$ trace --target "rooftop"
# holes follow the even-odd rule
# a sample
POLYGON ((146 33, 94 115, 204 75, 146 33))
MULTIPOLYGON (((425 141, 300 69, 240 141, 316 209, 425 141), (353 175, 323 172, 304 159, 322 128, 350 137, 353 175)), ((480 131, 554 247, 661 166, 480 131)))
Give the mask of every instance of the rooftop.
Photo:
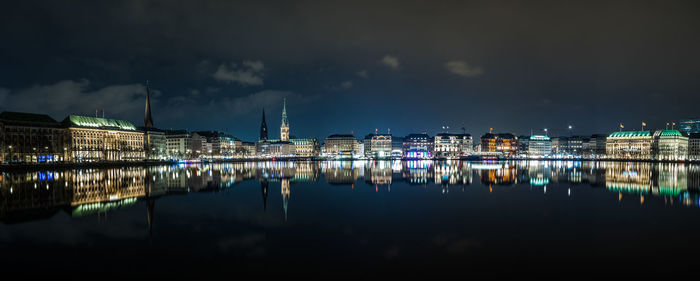
POLYGON ((4 123, 13 124, 23 124, 41 126, 58 126, 59 124, 56 120, 45 114, 40 114, 17 112, 12 112, 7 111, 0 113, 0 118, 4 123))
POLYGON ((659 130, 654 133, 654 136, 674 137, 685 137, 683 136, 685 135, 678 130, 659 130))
POLYGON ((609 135, 609 137, 622 138, 644 137, 650 137, 652 132, 648 131, 623 131, 621 132, 615 132, 609 135))
POLYGON ((115 129, 121 130, 136 131, 136 127, 131 123, 127 121, 122 120, 94 117, 84 116, 70 115, 61 122, 67 125, 72 126, 92 128, 96 128, 115 129))

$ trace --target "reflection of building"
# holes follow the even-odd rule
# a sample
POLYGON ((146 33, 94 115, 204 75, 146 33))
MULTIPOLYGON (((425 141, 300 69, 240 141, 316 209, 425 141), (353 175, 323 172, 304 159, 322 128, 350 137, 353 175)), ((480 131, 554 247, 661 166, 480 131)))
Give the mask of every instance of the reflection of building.
POLYGON ((685 120, 681 120, 679 123, 679 130, 683 132, 687 135, 691 134, 692 133, 700 133, 700 119, 689 119, 685 120))
POLYGON ((424 134, 410 134, 404 138, 403 145, 403 153, 405 158, 412 159, 428 159, 432 158, 432 154, 434 149, 434 141, 428 134, 422 133, 424 134))
POLYGON ((686 160, 688 153, 688 137, 684 136, 679 130, 659 130, 654 132, 652 146, 652 154, 654 159, 659 160, 686 160))
POLYGON ((442 133, 438 133, 434 138, 434 156, 441 158, 457 158, 463 156, 469 155, 472 151, 472 147, 473 143, 471 135, 467 134, 460 134, 442 133))
POLYGON ((43 162, 68 161, 70 158, 68 149, 70 149, 68 131, 64 128, 55 120, 47 115, 39 114, 11 112, 2 112, 0 115, 0 162, 43 162))
POLYGON ((491 133, 487 133, 481 137, 481 152, 497 152, 501 153, 505 155, 513 155, 517 151, 518 147, 518 143, 517 139, 513 134, 507 133, 495 134, 491 133))
POLYGON ((68 127, 71 139, 71 158, 75 161, 139 161, 145 159, 144 146, 144 133, 136 130, 135 126, 127 121, 94 117, 70 115, 64 119, 63 123, 68 127))
POLYGON ((609 135, 606 140, 606 155, 608 158, 619 159, 650 159, 651 155, 652 136, 649 131, 625 131, 623 132, 615 132, 609 135))

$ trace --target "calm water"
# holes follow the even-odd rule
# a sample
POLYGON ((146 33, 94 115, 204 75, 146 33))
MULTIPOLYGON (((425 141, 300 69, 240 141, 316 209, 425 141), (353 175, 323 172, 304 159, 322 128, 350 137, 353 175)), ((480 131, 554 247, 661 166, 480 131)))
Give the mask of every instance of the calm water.
POLYGON ((15 271, 75 275, 98 272, 128 275, 143 272, 165 275, 204 275, 224 273, 233 276, 265 278, 298 274, 333 277, 389 275, 402 276, 457 274, 464 277, 478 272, 496 275, 532 272, 547 274, 562 270, 583 274, 605 273, 625 276, 634 275, 692 273, 700 250, 700 210, 698 206, 699 165, 607 162, 535 161, 488 163, 474 162, 388 161, 384 162, 265 162, 18 172, 2 172, 0 179, 0 268, 5 272, 15 271))

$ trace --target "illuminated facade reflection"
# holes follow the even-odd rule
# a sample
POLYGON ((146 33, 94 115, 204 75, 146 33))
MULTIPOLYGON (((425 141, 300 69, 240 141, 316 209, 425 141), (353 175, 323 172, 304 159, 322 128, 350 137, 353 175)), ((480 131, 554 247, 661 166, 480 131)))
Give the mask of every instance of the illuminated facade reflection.
POLYGON ((657 198, 670 205, 677 204, 697 206, 700 189, 700 165, 673 163, 558 161, 517 161, 483 162, 419 160, 396 161, 342 161, 252 162, 89 169, 46 171, 0 172, 0 220, 7 223, 46 218, 65 210, 71 216, 97 215, 115 209, 132 206, 141 201, 147 201, 149 223, 152 219, 156 199, 164 196, 197 192, 217 192, 232 188, 245 181, 258 181, 261 188, 263 209, 267 209, 267 196, 279 187, 284 217, 288 215, 292 185, 304 189, 306 183, 319 181, 333 185, 343 185, 353 188, 374 188, 377 192, 416 185, 428 189, 437 189, 445 194, 458 185, 463 192, 467 188, 487 188, 492 191, 499 186, 526 187, 537 192, 565 188, 569 196, 576 193, 576 188, 600 188, 618 194, 617 199, 634 198, 641 203, 657 198))

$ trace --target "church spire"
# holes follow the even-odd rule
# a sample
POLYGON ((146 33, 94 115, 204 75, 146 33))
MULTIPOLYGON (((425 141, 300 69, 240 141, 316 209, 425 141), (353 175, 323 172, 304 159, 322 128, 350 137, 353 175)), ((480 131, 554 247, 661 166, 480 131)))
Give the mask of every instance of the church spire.
POLYGON ((267 140, 268 138, 268 132, 265 117, 265 112, 263 107, 262 116, 262 121, 260 129, 260 140, 267 140))
POLYGON ((146 100, 145 113, 144 126, 147 128, 153 128, 153 122, 151 110, 150 97, 150 93, 149 82, 147 79, 146 84, 146 94, 147 92, 146 100))
POLYGON ((283 105, 282 120, 280 128, 280 140, 283 141, 288 141, 289 139, 289 123, 287 118, 286 105, 286 99, 287 98, 283 99, 283 105))

